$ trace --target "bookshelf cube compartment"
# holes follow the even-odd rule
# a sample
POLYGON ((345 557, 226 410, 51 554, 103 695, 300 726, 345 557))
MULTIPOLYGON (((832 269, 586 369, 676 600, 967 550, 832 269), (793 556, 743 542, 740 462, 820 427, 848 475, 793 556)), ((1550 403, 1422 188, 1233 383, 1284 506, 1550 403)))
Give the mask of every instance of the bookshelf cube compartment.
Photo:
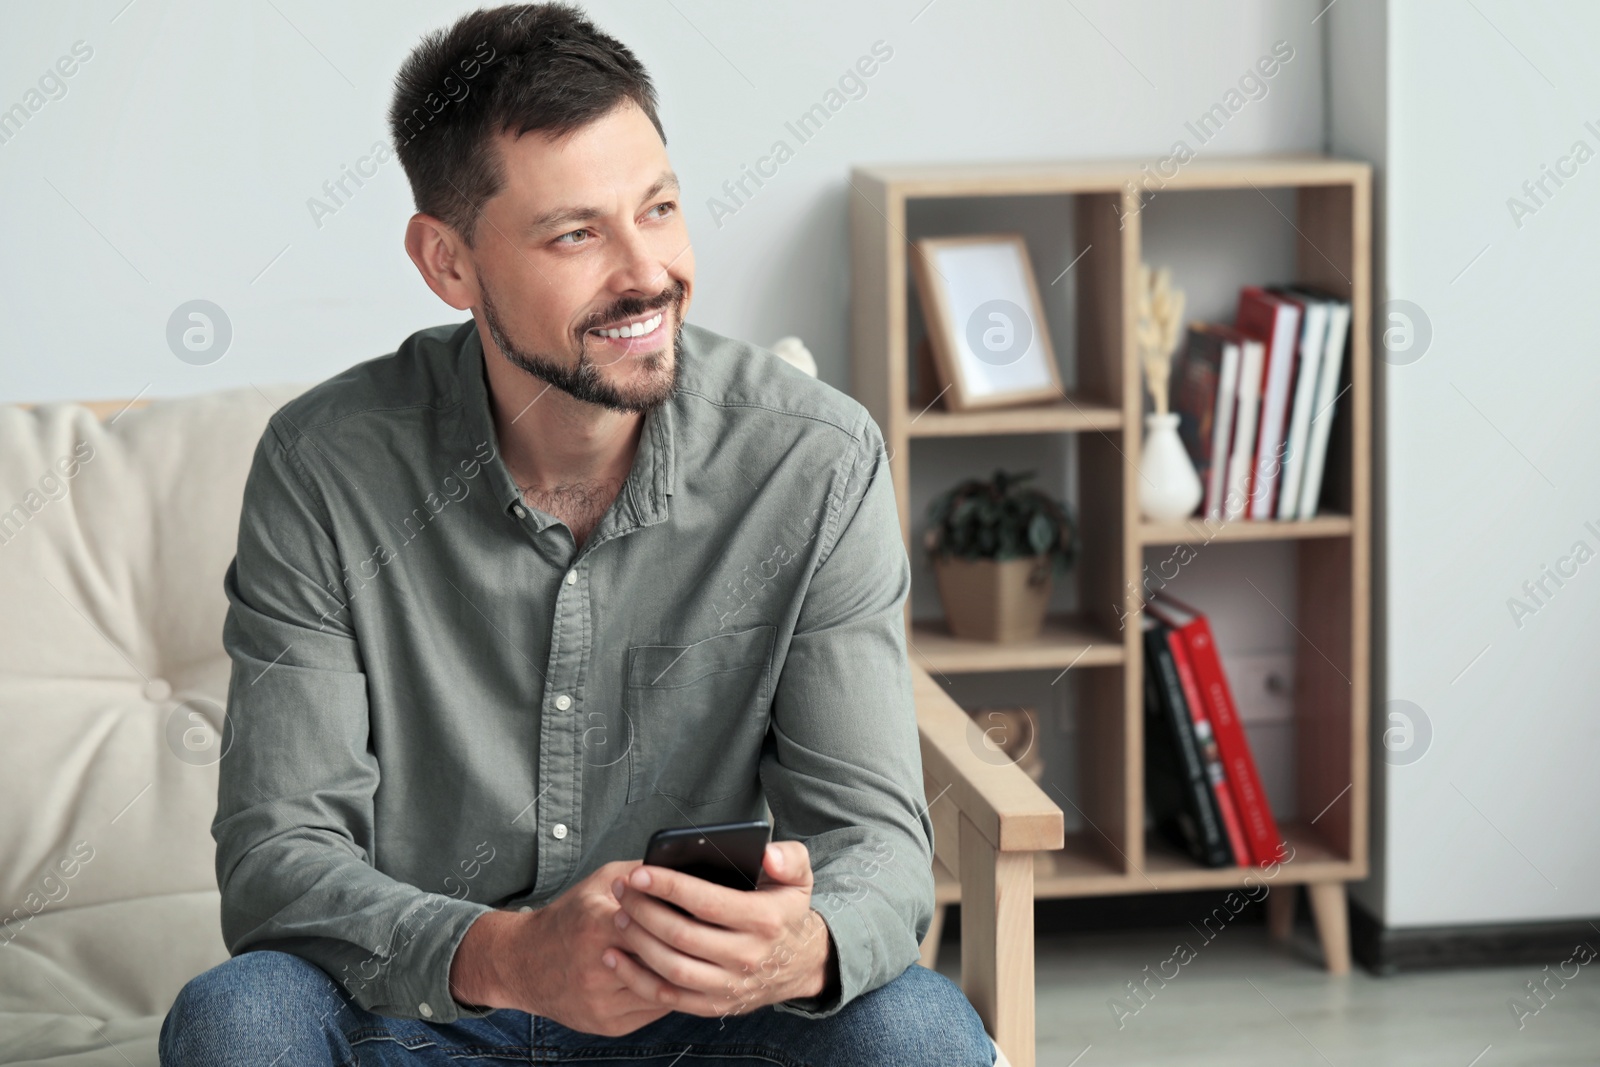
MULTIPOLYGON (((1261 541, 1180 542, 1182 553, 1166 544, 1145 547, 1138 588, 1141 598, 1168 596, 1207 615, 1232 695, 1280 830, 1295 852, 1293 880, 1306 880, 1332 863, 1348 868, 1365 854, 1366 767, 1364 753, 1366 697, 1355 685, 1364 668, 1349 610, 1348 590, 1353 582, 1349 534, 1261 541)), ((1207 872, 1197 883, 1179 874, 1205 871, 1172 845, 1147 832, 1145 845, 1151 866, 1188 887, 1236 877, 1207 872)), ((1137 795, 1144 797, 1142 764, 1137 795)))

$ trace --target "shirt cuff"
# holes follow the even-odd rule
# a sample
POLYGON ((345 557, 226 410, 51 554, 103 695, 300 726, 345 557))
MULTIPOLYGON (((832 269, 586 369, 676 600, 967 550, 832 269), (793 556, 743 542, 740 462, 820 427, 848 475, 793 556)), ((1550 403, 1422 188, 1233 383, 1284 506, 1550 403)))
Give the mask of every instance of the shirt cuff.
POLYGON ((397 953, 389 969, 388 1010, 382 1013, 440 1024, 487 1015, 495 1009, 461 1003, 454 998, 449 983, 450 969, 456 952, 468 928, 482 915, 494 909, 489 905, 437 894, 428 894, 402 917, 400 937, 408 927, 414 931, 403 949, 397 953))
POLYGON ((871 954, 872 939, 858 908, 850 900, 830 895, 813 895, 810 906, 822 916, 832 943, 832 954, 837 966, 839 985, 830 996, 828 989, 818 996, 795 998, 778 1002, 772 1006, 777 1010, 813 1019, 825 1018, 834 1014, 861 992, 874 969, 871 954))

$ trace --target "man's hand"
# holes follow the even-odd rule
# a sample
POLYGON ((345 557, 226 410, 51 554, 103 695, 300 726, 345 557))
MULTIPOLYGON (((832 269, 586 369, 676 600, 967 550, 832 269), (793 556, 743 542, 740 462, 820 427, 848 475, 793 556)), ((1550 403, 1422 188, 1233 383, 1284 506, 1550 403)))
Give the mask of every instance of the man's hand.
POLYGON ((671 1012, 673 1006, 656 995, 668 984, 653 975, 638 975, 629 983, 601 960, 604 953, 624 954, 627 947, 613 919, 621 911, 609 885, 641 865, 637 860, 605 863, 544 907, 527 913, 500 911, 485 913, 468 928, 451 963, 450 984, 457 1001, 488 1008, 512 1008, 549 1018, 575 1030, 605 1036, 625 1035, 671 1012))
POLYGON ((614 921, 627 952, 614 948, 603 949, 604 961, 641 1001, 661 1004, 678 1011, 703 1016, 737 1014, 791 998, 820 995, 826 987, 831 955, 829 932, 822 917, 810 907, 813 879, 807 847, 798 841, 769 843, 764 855, 762 880, 754 890, 729 889, 690 875, 656 866, 636 865, 630 872, 612 875, 612 890, 622 906, 614 921), (680 906, 685 916, 662 901, 680 906))

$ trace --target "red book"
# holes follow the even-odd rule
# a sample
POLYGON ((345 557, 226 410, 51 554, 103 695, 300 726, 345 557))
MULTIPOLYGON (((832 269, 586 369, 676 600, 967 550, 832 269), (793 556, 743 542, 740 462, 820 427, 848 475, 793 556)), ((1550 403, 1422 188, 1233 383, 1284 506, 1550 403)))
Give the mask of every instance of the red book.
POLYGON ((1283 860, 1282 839, 1263 788, 1218 655, 1208 620, 1200 613, 1165 594, 1158 594, 1162 600, 1147 605, 1151 612, 1172 628, 1172 637, 1182 642, 1216 740, 1229 788, 1232 792, 1254 863, 1263 867, 1283 860))
POLYGON ((1214 796, 1235 863, 1240 866, 1250 866, 1250 852, 1233 798, 1227 786, 1226 773, 1184 641, 1177 629, 1167 631, 1167 638, 1186 703, 1190 712, 1196 744, 1206 771, 1206 777, 1214 796))
POLYGON ((1285 460, 1284 449, 1290 411, 1290 398, 1298 356, 1302 307, 1298 302, 1268 292, 1261 287, 1248 286, 1241 289, 1234 327, 1245 336, 1261 340, 1266 349, 1261 387, 1261 410, 1246 515, 1252 519, 1269 519, 1275 516, 1276 495, 1285 460))

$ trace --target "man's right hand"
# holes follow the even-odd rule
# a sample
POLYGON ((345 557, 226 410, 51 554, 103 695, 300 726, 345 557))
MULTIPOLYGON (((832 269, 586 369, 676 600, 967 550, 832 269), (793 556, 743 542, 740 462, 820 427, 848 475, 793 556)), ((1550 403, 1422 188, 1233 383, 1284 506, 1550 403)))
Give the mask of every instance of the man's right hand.
POLYGON ((548 1018, 574 1030, 604 1036, 623 1036, 669 1013, 676 998, 670 984, 650 974, 660 988, 648 990, 654 1001, 631 989, 601 960, 606 947, 629 952, 613 919, 621 908, 610 886, 641 864, 638 860, 606 863, 542 908, 527 912, 496 911, 483 914, 469 927, 457 949, 450 971, 450 986, 458 1002, 489 1008, 511 1008, 548 1018))

